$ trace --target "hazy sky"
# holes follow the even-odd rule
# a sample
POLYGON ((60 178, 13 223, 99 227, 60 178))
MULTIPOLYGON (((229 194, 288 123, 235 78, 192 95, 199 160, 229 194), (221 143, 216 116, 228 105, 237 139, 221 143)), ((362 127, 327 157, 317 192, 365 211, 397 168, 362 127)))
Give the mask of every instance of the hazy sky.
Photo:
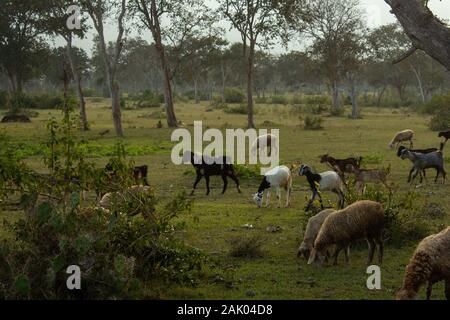
MULTIPOLYGON (((390 7, 382 0, 360 0, 362 11, 366 13, 366 19, 369 26, 374 27, 385 24, 391 23, 396 21, 395 16, 390 13, 390 7)), ((437 0, 430 0, 429 5, 430 9, 438 16, 444 19, 450 19, 450 2, 446 0, 441 1, 437 0)), ((77 40, 75 44, 84 48, 90 55, 92 47, 92 39, 95 33, 95 29, 91 29, 86 40, 77 40)), ((229 31, 229 25, 222 21, 222 25, 227 29, 227 39, 231 42, 237 42, 241 40, 238 33, 234 31, 229 31)), ((108 26, 106 29, 106 36, 108 40, 113 40, 115 36, 115 26, 108 26)), ((148 31, 144 31, 141 36, 150 42, 152 37, 148 31)), ((291 44, 289 49, 300 48, 300 44, 294 40, 291 44)), ((276 53, 281 53, 285 51, 284 48, 277 46, 272 50, 276 53)), ((210 6, 215 7, 217 6, 217 1, 213 0, 207 0, 210 6)), ((134 37, 139 35, 137 31, 132 30, 128 36, 134 37)), ((55 44, 58 45, 63 45, 63 41, 59 38, 55 44)))

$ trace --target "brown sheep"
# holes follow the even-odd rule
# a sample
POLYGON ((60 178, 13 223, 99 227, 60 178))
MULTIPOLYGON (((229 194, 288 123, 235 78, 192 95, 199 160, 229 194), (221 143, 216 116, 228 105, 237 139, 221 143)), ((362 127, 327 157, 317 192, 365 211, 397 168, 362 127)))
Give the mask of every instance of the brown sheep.
POLYGON ((450 300, 450 227, 448 227, 438 234, 427 237, 420 242, 405 270, 405 275, 403 285, 396 296, 397 300, 408 300, 417 299, 419 290, 421 286, 428 282, 427 293, 427 300, 431 299, 432 288, 433 284, 445 279, 445 293, 447 300, 450 300))
MULTIPOLYGON (((379 249, 378 260, 381 265, 383 257, 383 245, 382 236, 384 216, 384 211, 381 204, 373 201, 365 200, 359 201, 343 209, 330 214, 325 220, 314 243, 314 247, 309 258, 308 264, 317 263, 320 265, 325 261, 327 248, 332 245, 336 245, 336 249, 334 255, 334 265, 336 265, 339 253, 342 249, 346 248, 355 241, 366 237, 369 247, 369 253, 367 263, 369 266, 373 259, 375 249, 378 243, 379 249)), ((348 261, 348 253, 344 250, 347 263, 348 261)))
POLYGON ((389 146, 392 150, 395 146, 396 149, 401 142, 409 141, 410 143, 410 148, 413 148, 413 144, 412 140, 415 134, 413 130, 405 130, 397 133, 389 144, 389 146))

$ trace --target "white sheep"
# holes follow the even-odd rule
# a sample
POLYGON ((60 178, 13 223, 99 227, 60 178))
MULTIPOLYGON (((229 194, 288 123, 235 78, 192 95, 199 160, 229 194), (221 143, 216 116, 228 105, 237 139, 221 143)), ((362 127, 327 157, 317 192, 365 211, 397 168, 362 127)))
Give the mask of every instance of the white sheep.
POLYGON ((327 171, 322 173, 316 174, 313 173, 310 167, 306 165, 302 165, 299 170, 299 176, 306 176, 308 182, 312 191, 312 195, 310 200, 306 208, 306 212, 310 209, 316 197, 319 197, 320 202, 322 210, 324 209, 322 198, 320 193, 324 191, 329 191, 334 193, 338 195, 339 199, 339 208, 343 208, 345 199, 343 188, 343 183, 338 173, 331 171, 327 171))
POLYGON ((290 204, 290 198, 292 186, 292 176, 290 168, 286 166, 278 166, 265 173, 263 180, 260 185, 257 193, 252 197, 259 208, 262 206, 263 200, 263 194, 266 189, 267 193, 266 207, 269 206, 270 200, 270 189, 275 187, 278 201, 278 208, 281 207, 281 188, 284 188, 286 192, 286 202, 285 207, 288 207, 290 204))
MULTIPOLYGON (((384 217, 384 210, 381 204, 373 201, 363 200, 355 203, 343 209, 330 214, 325 220, 314 243, 314 247, 311 252, 308 264, 316 263, 321 264, 325 261, 328 248, 333 245, 336 245, 336 250, 334 254, 334 263, 336 266, 339 253, 342 249, 348 248, 354 241, 361 239, 366 238, 369 246, 369 253, 367 263, 369 266, 373 260, 376 244, 379 248, 378 261, 381 265, 383 257, 383 241, 382 236, 384 217)), ((348 262, 348 253, 344 250, 347 262, 348 262)))
POLYGON ((315 240, 323 223, 328 216, 337 210, 331 209, 326 209, 317 214, 309 219, 307 224, 306 229, 303 240, 298 250, 297 256, 303 255, 308 261, 310 253, 313 248, 315 240))
POLYGON ((257 151, 265 150, 266 147, 267 149, 267 155, 271 157, 272 150, 277 153, 278 149, 277 147, 278 145, 278 141, 276 136, 272 134, 266 134, 260 136, 256 139, 252 145, 251 150, 252 154, 255 156, 257 153, 257 151))
POLYGON ((395 149, 401 142, 409 141, 410 143, 410 148, 414 147, 413 146, 413 144, 412 140, 415 134, 413 130, 409 130, 409 129, 397 133, 389 144, 388 146, 392 149, 393 149, 395 145, 395 149))

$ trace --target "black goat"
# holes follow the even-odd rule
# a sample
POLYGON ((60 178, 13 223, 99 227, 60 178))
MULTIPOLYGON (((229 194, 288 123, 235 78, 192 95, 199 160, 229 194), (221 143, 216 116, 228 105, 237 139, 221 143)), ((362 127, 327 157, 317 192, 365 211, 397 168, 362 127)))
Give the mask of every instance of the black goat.
POLYGON ((441 137, 445 139, 445 143, 444 141, 445 144, 450 138, 450 131, 446 131, 444 132, 440 132, 438 136, 439 137, 441 137))
POLYGON ((148 173, 148 166, 146 165, 142 165, 144 166, 136 166, 134 169, 134 178, 137 184, 142 181, 144 185, 145 186, 149 186, 147 179, 148 173))
POLYGON ((426 154, 439 151, 440 150, 436 148, 420 149, 409 149, 404 146, 400 146, 397 151, 397 156, 400 157, 401 157, 401 155, 404 150, 408 150, 415 153, 426 154))
POLYGON ((189 157, 189 161, 194 167, 196 171, 196 179, 194 183, 191 195, 194 194, 196 188, 201 179, 205 176, 207 191, 206 195, 210 195, 210 176, 221 176, 224 184, 222 194, 226 192, 228 184, 227 176, 229 177, 236 183, 239 194, 241 191, 239 181, 236 175, 234 170, 234 166, 227 161, 227 157, 223 156, 223 157, 212 158, 206 157, 203 155, 196 154, 192 152, 185 153, 185 156, 189 157))

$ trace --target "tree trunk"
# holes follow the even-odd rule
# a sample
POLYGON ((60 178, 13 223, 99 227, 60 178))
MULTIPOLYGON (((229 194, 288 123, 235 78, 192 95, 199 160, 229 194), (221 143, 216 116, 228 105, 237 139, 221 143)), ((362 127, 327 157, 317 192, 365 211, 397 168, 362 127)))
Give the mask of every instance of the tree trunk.
POLYGON ((195 103, 198 104, 199 104, 198 89, 198 83, 197 79, 194 79, 194 93, 195 103))
POLYGON ((247 93, 248 115, 248 128, 255 128, 254 121, 254 112, 253 89, 253 83, 254 63, 255 43, 251 43, 247 53, 247 93))
POLYGON ((164 49, 161 44, 156 46, 159 53, 160 53, 160 57, 162 69, 164 80, 164 89, 165 107, 167 119, 167 123, 170 128, 174 128, 178 127, 178 123, 175 115, 172 89, 170 72, 165 58, 164 49))
POLYGON ((359 112, 357 104, 357 99, 355 86, 353 83, 351 90, 350 95, 352 106, 352 119, 358 119, 359 117, 359 112))
POLYGON ((80 112, 80 118, 82 126, 83 131, 89 131, 88 118, 87 120, 86 106, 83 92, 81 82, 81 76, 79 73, 73 57, 72 39, 70 37, 67 41, 67 54, 68 58, 71 68, 74 79, 76 83, 77 95, 78 95, 80 112))
POLYGON ((332 102, 333 108, 337 111, 339 111, 340 107, 340 102, 339 91, 337 81, 334 80, 332 83, 332 102))
POLYGON ((422 99, 422 102, 425 103, 426 101, 426 99, 423 86, 421 77, 420 72, 420 70, 417 70, 414 66, 414 65, 410 63, 411 68, 413 72, 414 73, 417 80, 418 84, 419 91, 422 99))
POLYGON ((121 117, 120 95, 120 92, 119 87, 117 84, 113 83, 112 85, 111 83, 111 88, 112 108, 113 120, 116 132, 116 133, 119 137, 123 137, 123 131, 121 117))
POLYGON ((224 65, 222 62, 221 66, 222 82, 221 94, 222 98, 222 103, 226 103, 225 98, 226 78, 226 74, 224 65))
POLYGON ((386 90, 386 86, 383 86, 382 89, 378 95, 377 102, 377 107, 379 108, 381 105, 381 101, 384 94, 386 90))
POLYGON ((414 47, 422 50, 439 62, 450 71, 450 30, 447 25, 443 23, 423 4, 423 0, 385 0, 385 2, 391 6, 392 12, 397 18, 404 29, 407 35, 410 39, 414 47))

